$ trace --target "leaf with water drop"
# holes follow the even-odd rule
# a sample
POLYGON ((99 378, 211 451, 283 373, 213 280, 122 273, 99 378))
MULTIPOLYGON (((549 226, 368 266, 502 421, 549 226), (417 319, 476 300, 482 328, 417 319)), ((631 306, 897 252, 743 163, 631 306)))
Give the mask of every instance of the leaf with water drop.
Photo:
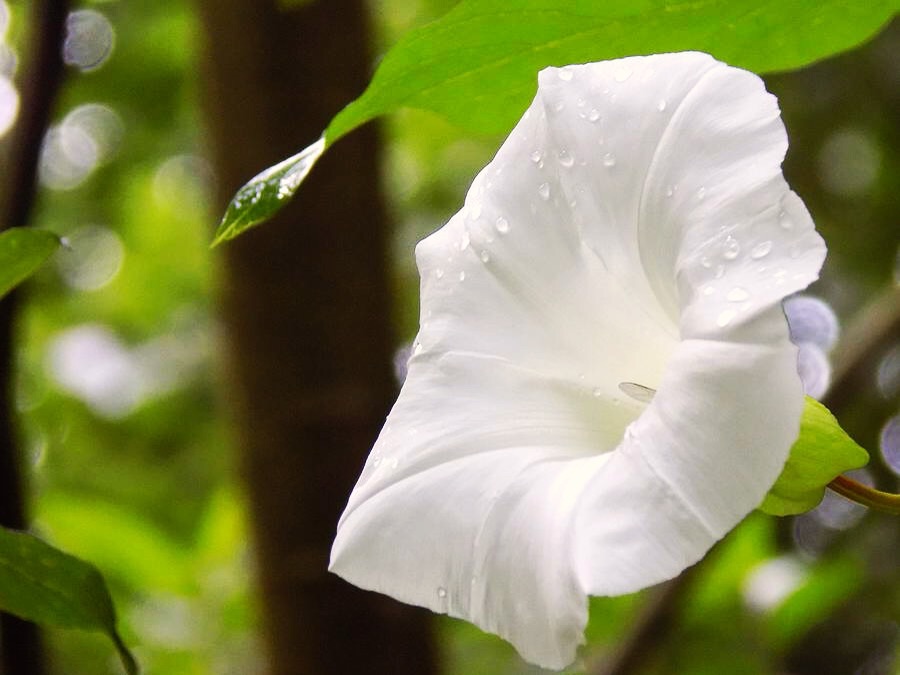
POLYGON ((0 609, 30 621, 67 628, 102 631, 110 637, 116 647, 127 674, 136 675, 139 671, 136 661, 123 642, 117 631, 114 606, 102 575, 94 566, 59 550, 27 533, 0 528, 0 609))
POLYGON ((57 248, 61 244, 58 236, 46 230, 23 228, 12 228, 0 233, 0 298, 36 271, 57 248))
MULTIPOLYGON (((332 119, 319 143, 254 178, 236 195, 217 233, 215 243, 229 239, 274 214, 294 192, 324 148, 371 119, 404 107, 433 111, 464 128, 479 133, 499 133, 509 129, 534 96, 537 72, 545 67, 688 49, 705 51, 730 64, 761 73, 796 68, 857 45, 883 26, 899 8, 897 0, 874 0, 864 3, 848 3, 843 0, 798 0, 787 4, 776 0, 702 0, 677 4, 668 0, 624 0, 617 2, 538 0, 517 0, 512 7, 507 0, 463 0, 442 18, 406 34, 383 58, 367 90, 332 119), (289 172, 296 184, 279 197, 279 176, 289 172)), ((594 109, 585 115, 593 123, 601 117, 594 109)), ((615 78, 624 82, 632 73, 621 71, 615 78)), ((665 110, 667 102, 660 100, 659 110, 665 110)))
POLYGON ((821 501, 827 484, 844 472, 864 466, 869 460, 869 454, 850 438, 827 408, 817 401, 807 396, 798 439, 791 448, 789 457, 781 474, 758 509, 768 514, 782 516, 798 514, 811 510, 821 501))
POLYGON ((294 194, 304 179, 326 148, 326 141, 323 137, 299 153, 260 173, 239 189, 230 203, 215 235, 213 246, 235 237, 247 229, 271 218, 294 194))

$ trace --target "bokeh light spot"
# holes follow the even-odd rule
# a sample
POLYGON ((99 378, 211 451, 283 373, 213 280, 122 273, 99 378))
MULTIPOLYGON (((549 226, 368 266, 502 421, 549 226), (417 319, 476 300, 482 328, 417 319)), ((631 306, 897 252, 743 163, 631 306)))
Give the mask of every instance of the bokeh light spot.
POLYGON ((69 14, 66 24, 67 31, 63 47, 63 57, 66 64, 77 67, 83 71, 93 70, 100 67, 106 60, 112 52, 114 41, 114 30, 112 25, 104 15, 96 10, 86 9, 75 11, 69 14))
POLYGON ((900 475, 900 415, 895 415, 887 421, 882 430, 880 436, 880 450, 885 463, 894 473, 900 475))
POLYGON ((828 303, 817 297, 806 295, 796 295, 786 299, 783 303, 784 310, 789 324, 791 339, 795 344, 812 343, 827 351, 831 349, 837 341, 840 330, 838 318, 828 303))
POLYGON ((823 186, 829 191, 837 195, 849 197, 863 195, 871 189, 879 174, 881 162, 881 154, 878 144, 866 130, 855 128, 845 128, 834 132, 823 144, 818 157, 818 170, 823 186))
POLYGON ((124 259, 125 251, 122 241, 114 231, 101 226, 89 225, 78 229, 65 237, 67 245, 56 254, 57 269, 67 285, 78 290, 97 290, 108 284, 120 270, 124 259))

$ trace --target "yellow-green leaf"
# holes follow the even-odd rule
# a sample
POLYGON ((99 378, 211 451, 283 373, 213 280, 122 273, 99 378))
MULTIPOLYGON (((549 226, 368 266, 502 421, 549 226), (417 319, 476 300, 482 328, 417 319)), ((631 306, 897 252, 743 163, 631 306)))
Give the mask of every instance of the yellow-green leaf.
POLYGON ((56 250, 60 243, 60 239, 54 234, 45 230, 25 228, 10 228, 0 234, 0 298, 37 270, 50 255, 56 250))
POLYGON ((799 436, 792 448, 784 469, 759 508, 766 513, 781 516, 799 514, 812 509, 821 501, 827 484, 844 472, 864 466, 869 460, 869 454, 850 438, 827 408, 812 398, 807 396, 799 436))

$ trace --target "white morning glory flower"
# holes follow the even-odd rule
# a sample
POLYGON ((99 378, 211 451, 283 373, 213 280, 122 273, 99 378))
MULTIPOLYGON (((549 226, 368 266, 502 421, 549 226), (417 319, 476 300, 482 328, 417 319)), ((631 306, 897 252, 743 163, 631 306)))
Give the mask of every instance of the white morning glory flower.
POLYGON ((797 435, 804 397, 780 300, 815 280, 826 251, 805 207, 784 181, 780 167, 788 144, 776 101, 756 75, 724 65, 705 54, 683 52, 542 70, 537 97, 492 161, 475 179, 462 210, 416 248, 421 282, 421 324, 404 386, 350 498, 333 546, 331 570, 359 586, 466 620, 508 639, 527 661, 558 669, 573 661, 587 620, 587 596, 625 594, 671 578, 693 563, 760 502, 778 475, 797 435))

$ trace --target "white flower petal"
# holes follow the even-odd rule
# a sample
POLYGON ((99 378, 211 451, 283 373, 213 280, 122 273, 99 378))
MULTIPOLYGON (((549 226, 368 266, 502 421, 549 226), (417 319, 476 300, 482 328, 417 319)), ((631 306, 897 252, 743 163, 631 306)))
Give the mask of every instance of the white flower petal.
POLYGON ((694 52, 634 58, 543 71, 535 102, 467 194, 466 207, 416 249, 422 281, 421 325, 404 387, 342 517, 332 556, 332 570, 356 584, 475 623, 510 640, 525 658, 548 667, 563 667, 573 659, 586 619, 586 594, 625 593, 671 577, 696 560, 760 501, 777 476, 799 428, 802 392, 780 300, 815 279, 825 250, 802 203, 788 188, 779 171, 787 143, 776 104, 757 77, 694 52), (624 382, 659 391, 648 404, 628 395, 624 382))

